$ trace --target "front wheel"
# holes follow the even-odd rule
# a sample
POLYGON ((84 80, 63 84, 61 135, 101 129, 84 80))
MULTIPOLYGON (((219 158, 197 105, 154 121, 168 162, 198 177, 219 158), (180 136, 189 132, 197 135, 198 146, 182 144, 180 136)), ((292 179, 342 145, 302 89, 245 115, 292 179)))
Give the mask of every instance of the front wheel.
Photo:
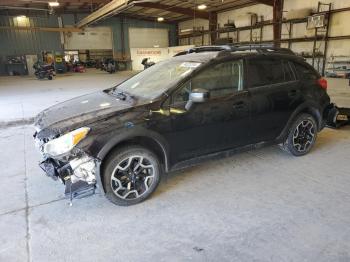
POLYGON ((292 125, 287 138, 283 145, 284 149, 285 149, 295 156, 301 156, 305 155, 310 152, 315 143, 317 136, 318 129, 317 124, 315 119, 312 115, 308 114, 301 114, 292 125))
POLYGON ((125 206, 137 204, 148 198, 155 190, 159 184, 162 170, 160 162, 155 154, 145 148, 137 146, 131 146, 129 147, 125 147, 112 153, 110 157, 106 161, 105 167, 103 171, 103 182, 107 198, 112 202, 117 205, 125 206))

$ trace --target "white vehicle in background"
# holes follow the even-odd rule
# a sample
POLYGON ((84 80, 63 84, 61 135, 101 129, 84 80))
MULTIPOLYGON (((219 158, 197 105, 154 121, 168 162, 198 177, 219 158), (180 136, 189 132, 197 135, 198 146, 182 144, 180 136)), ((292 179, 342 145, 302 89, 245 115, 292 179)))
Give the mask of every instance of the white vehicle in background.
POLYGON ((340 56, 337 57, 333 56, 330 60, 327 65, 327 68, 325 73, 326 77, 337 78, 343 78, 350 79, 350 57, 340 56))

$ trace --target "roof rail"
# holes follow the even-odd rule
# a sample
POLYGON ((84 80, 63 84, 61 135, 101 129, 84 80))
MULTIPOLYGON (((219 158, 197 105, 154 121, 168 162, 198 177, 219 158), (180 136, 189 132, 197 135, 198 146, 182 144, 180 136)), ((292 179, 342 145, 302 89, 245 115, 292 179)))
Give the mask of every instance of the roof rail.
POLYGON ((291 50, 287 48, 279 48, 275 47, 272 45, 265 45, 253 44, 251 45, 231 45, 209 46, 203 46, 191 48, 186 51, 181 52, 175 55, 175 56, 179 56, 192 53, 211 52, 230 51, 228 52, 249 51, 255 51, 259 53, 279 53, 284 54, 295 55, 295 53, 291 50))
POLYGON ((221 45, 223 46, 206 46, 194 47, 189 49, 185 51, 183 51, 175 55, 175 56, 179 56, 192 53, 210 52, 228 51, 232 51, 231 47, 226 45, 221 45))

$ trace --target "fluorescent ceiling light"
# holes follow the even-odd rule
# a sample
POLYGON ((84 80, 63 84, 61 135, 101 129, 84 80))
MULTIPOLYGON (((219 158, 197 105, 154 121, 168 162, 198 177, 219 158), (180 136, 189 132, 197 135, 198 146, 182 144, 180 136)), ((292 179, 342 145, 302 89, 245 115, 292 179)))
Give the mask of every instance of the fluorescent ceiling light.
POLYGON ((25 19, 27 17, 24 15, 20 15, 16 17, 19 19, 25 19))
POLYGON ((192 29, 188 28, 190 29, 181 29, 180 32, 182 33, 187 32, 191 32, 194 30, 192 29))
POLYGON ((55 1, 57 2, 48 2, 48 5, 51 7, 56 7, 60 5, 59 2, 55 1))
POLYGON ((158 16, 157 21, 160 22, 164 21, 164 18, 163 17, 159 17, 158 16))
POLYGON ((203 10, 207 8, 208 7, 204 4, 200 4, 202 5, 198 5, 198 7, 196 7, 200 10, 203 10))

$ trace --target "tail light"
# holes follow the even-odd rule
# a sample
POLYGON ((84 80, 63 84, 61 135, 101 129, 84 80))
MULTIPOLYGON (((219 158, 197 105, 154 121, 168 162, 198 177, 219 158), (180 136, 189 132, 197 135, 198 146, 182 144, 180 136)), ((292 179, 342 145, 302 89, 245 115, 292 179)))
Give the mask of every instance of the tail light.
POLYGON ((326 79, 324 78, 320 78, 318 81, 318 83, 322 89, 327 90, 328 86, 328 83, 326 79))

